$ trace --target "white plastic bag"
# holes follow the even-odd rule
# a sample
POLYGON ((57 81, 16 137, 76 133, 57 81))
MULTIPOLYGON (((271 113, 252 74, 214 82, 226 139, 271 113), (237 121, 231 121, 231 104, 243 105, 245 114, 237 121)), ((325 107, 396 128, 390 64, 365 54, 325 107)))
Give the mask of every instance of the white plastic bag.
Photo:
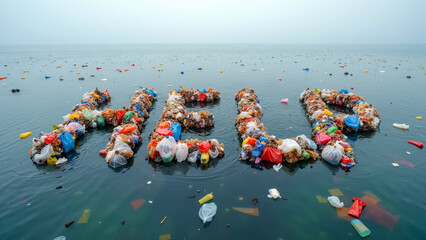
POLYGON ((178 143, 177 145, 176 156, 176 160, 179 162, 185 161, 188 156, 188 146, 184 143, 178 143))
POLYGON ((337 143, 332 146, 331 145, 327 145, 323 150, 321 154, 322 158, 332 164, 335 165, 339 164, 339 163, 342 158, 344 154, 344 148, 339 144, 337 143))
POLYGON ((44 164, 48 158, 52 155, 53 151, 53 147, 49 144, 42 148, 42 149, 39 154, 35 154, 33 158, 33 162, 35 162, 37 164, 44 164))
POLYGON ((122 156, 118 154, 115 154, 110 161, 109 164, 112 168, 117 168, 123 166, 127 164, 127 159, 122 156))
POLYGON ((339 201, 341 200, 337 197, 335 196, 331 196, 327 198, 329 202, 333 207, 338 208, 342 208, 344 205, 344 203, 339 201))
POLYGON ((302 149, 311 149, 313 150, 317 148, 317 146, 313 140, 306 137, 307 136, 303 134, 296 137, 297 144, 298 143, 302 149))
POLYGON ((157 143, 156 149, 159 153, 164 162, 171 162, 173 159, 176 152, 176 149, 177 145, 175 139, 172 137, 166 137, 162 139, 158 145, 157 143))
POLYGON ((212 221, 212 219, 215 215, 217 210, 217 207, 215 203, 207 203, 202 205, 199 211, 199 216, 203 222, 204 223, 212 221))
POLYGON ((269 189, 269 194, 266 196, 269 198, 278 199, 276 198, 281 198, 280 194, 276 188, 271 188, 273 189, 269 189))
POLYGON ((283 153, 288 153, 295 149, 297 150, 298 154, 301 154, 302 152, 300 145, 294 140, 290 139, 284 139, 282 144, 279 146, 278 147, 282 152, 283 153))

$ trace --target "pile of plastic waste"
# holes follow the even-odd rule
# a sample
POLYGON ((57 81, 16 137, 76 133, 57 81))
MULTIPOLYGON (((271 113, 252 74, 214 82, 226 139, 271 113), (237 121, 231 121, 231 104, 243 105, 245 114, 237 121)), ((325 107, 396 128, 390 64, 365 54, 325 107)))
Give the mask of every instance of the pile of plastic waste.
POLYGON ((274 163, 281 164, 283 159, 289 163, 293 163, 310 158, 315 159, 319 156, 315 151, 317 147, 315 143, 304 135, 297 136, 296 138, 280 139, 277 141, 275 136, 270 136, 261 121, 262 115, 262 109, 257 96, 252 89, 243 88, 234 96, 237 102, 239 113, 236 120, 236 127, 242 141, 242 148, 239 160, 247 160, 258 163, 263 160, 264 160, 274 163))
MULTIPOLYGON (((170 162, 175 159, 179 162, 186 161, 195 162, 199 159, 202 164, 207 164, 210 158, 220 158, 224 156, 224 145, 219 143, 216 139, 211 139, 206 141, 202 141, 197 139, 181 140, 180 138, 182 127, 189 128, 204 128, 214 126, 214 118, 212 114, 206 111, 194 112, 186 113, 185 99, 199 99, 190 97, 195 93, 203 93, 203 91, 197 91, 193 89, 187 91, 182 88, 180 89, 171 91, 168 95, 164 109, 161 116, 161 119, 158 123, 155 130, 150 135, 151 140, 148 146, 149 159, 153 159, 157 162, 170 162)), ((218 91, 209 90, 212 92, 212 100, 220 98, 218 91)))
POLYGON ((177 90, 178 92, 186 102, 196 101, 199 102, 211 102, 216 101, 220 99, 220 93, 218 90, 214 90, 211 88, 199 90, 197 89, 190 88, 186 90, 182 87, 179 87, 181 88, 177 90))
POLYGON ((102 93, 97 88, 91 92, 86 92, 78 104, 74 106, 72 112, 63 117, 64 120, 62 124, 53 124, 53 128, 49 133, 41 132, 39 138, 33 138, 32 143, 33 145, 30 151, 30 157, 35 164, 63 164, 66 158, 60 158, 58 161, 57 157, 74 149, 76 139, 80 136, 84 134, 87 128, 93 128, 105 126, 106 119, 102 116, 103 112, 96 110, 99 107, 110 101, 110 95, 107 89, 102 93))
MULTIPOLYGON (((353 151, 349 143, 346 142, 347 137, 341 131, 347 130, 351 131, 360 129, 361 122, 360 119, 360 115, 336 115, 328 109, 321 95, 321 90, 308 88, 301 94, 300 99, 306 106, 307 114, 312 124, 313 131, 312 135, 319 146, 322 158, 330 163, 335 165, 339 164, 345 167, 350 167, 355 164, 354 160, 353 151)), ((352 99, 352 97, 346 97, 344 99, 338 96, 337 100, 338 104, 346 104, 353 107, 356 111, 362 107, 360 107, 362 103, 358 104, 353 103, 349 104, 346 99, 352 99)), ((326 100, 331 103, 333 99, 327 94, 332 91, 326 91, 323 95, 326 100)), ((350 101, 361 101, 361 97, 354 95, 355 98, 350 101)), ((349 93, 344 93, 345 96, 349 93)))
POLYGON ((110 139, 105 150, 100 150, 101 153, 105 154, 105 158, 111 167, 116 168, 126 165, 128 160, 134 155, 134 150, 136 146, 141 140, 141 133, 143 124, 149 116, 149 112, 151 109, 153 101, 155 101, 157 94, 154 90, 145 88, 143 88, 135 92, 128 107, 123 107, 123 109, 117 110, 108 109, 108 121, 112 123, 115 127, 110 139))
POLYGON ((345 114, 336 116, 338 123, 343 130, 347 132, 356 131, 375 131, 380 122, 378 110, 374 108, 373 109, 372 105, 366 102, 363 97, 350 92, 345 89, 339 91, 331 89, 333 90, 324 90, 320 91, 320 95, 323 101, 329 104, 333 104, 343 106, 352 110, 355 115, 351 115, 345 114))

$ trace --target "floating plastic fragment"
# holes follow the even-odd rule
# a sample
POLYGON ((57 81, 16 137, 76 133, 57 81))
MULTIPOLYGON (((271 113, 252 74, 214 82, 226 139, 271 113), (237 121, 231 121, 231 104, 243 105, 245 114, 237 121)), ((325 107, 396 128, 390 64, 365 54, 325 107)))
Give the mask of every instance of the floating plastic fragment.
POLYGON ((88 221, 90 217, 90 210, 86 209, 86 211, 85 209, 82 215, 78 221, 79 224, 86 223, 88 223, 88 221))
POLYGON ((331 195, 336 196, 343 196, 343 194, 339 188, 334 188, 336 189, 329 189, 328 191, 331 195))
POLYGON ((146 201, 145 199, 139 199, 137 200, 136 200, 132 202, 131 203, 131 204, 134 209, 135 210, 136 210, 143 205, 146 201))
POLYGON ((269 198, 278 199, 276 198, 281 198, 280 194, 276 188, 271 188, 273 189, 269 189, 269 194, 266 196, 269 198))
POLYGON ((279 172, 279 171, 282 167, 282 165, 280 164, 276 164, 278 165, 273 165, 274 170, 278 172, 279 172))
POLYGON ((336 208, 342 208, 344 205, 343 201, 342 203, 339 198, 335 196, 331 196, 327 198, 327 199, 332 206, 336 208))
POLYGON ((404 123, 401 124, 397 123, 393 123, 393 127, 405 130, 409 129, 409 125, 407 125, 404 123))
POLYGON ((371 231, 358 219, 355 219, 351 221, 351 223, 352 225, 361 237, 365 237, 370 235, 371 231))
POLYGON ((33 134, 31 133, 33 132, 26 132, 21 134, 20 135, 20 139, 24 139, 33 134))
POLYGON ((213 199, 213 193, 210 193, 208 194, 199 200, 199 203, 202 204, 203 204, 208 201, 212 199, 213 199))
POLYGON ((424 145, 423 143, 414 141, 408 140, 408 144, 409 143, 416 146, 421 149, 425 146, 424 145))
POLYGON ((255 216, 259 216, 259 209, 257 208, 244 208, 232 207, 234 210, 247 214, 255 216))
POLYGON ((281 102, 282 103, 287 104, 288 102, 288 98, 284 98, 286 99, 282 99, 281 102))

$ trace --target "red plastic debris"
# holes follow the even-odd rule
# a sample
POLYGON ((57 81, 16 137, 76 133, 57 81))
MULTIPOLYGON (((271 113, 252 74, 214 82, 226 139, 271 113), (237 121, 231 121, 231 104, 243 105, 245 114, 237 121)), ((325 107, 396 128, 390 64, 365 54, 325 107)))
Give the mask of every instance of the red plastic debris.
POLYGON ((146 201, 145 199, 139 199, 137 200, 136 200, 132 202, 131 203, 131 204, 134 209, 135 210, 136 210, 143 205, 146 201))
POLYGON ((210 143, 208 141, 204 141, 199 144, 198 145, 198 149, 202 152, 208 152, 211 147, 210 143))
POLYGON ((316 143, 317 142, 319 144, 323 145, 327 143, 332 140, 332 138, 326 134, 321 132, 319 133, 315 136, 316 143))
POLYGON ((118 110, 116 111, 117 123, 120 123, 122 119, 123 115, 124 116, 126 112, 125 110, 118 110))
POLYGON ((282 163, 282 153, 280 150, 273 148, 269 147, 265 147, 261 156, 261 159, 269 161, 273 163, 282 163))
POLYGON ((200 94, 200 101, 203 102, 206 100, 206 94, 202 92, 200 94))
POLYGON ((424 144, 420 142, 416 142, 414 141, 408 140, 408 144, 409 143, 416 146, 421 149, 424 147, 424 144))
POLYGON ((356 197, 354 198, 353 199, 354 203, 352 205, 349 211, 348 210, 348 214, 354 217, 359 218, 363 209, 363 208, 367 205, 357 197, 356 197))
POLYGON ((157 133, 164 136, 172 136, 173 134, 173 132, 164 128, 159 128, 156 130, 156 134, 157 133))
POLYGON ((48 136, 44 139, 45 143, 50 144, 56 139, 57 135, 56 134, 52 134, 48 136))

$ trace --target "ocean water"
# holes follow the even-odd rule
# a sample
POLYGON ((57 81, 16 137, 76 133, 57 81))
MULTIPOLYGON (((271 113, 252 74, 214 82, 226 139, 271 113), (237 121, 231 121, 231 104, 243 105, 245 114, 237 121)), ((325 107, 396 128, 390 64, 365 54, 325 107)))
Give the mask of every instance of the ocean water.
MULTIPOLYGON (((407 140, 425 142, 426 99, 424 93, 426 86, 426 45, 125 45, 77 46, 0 46, 0 77, 8 77, 0 82, 1 127, 0 132, 0 187, 0 239, 50 239, 63 235, 70 239, 360 239, 350 223, 351 217, 341 214, 324 200, 337 188, 346 207, 351 207, 353 196, 369 200, 359 219, 371 230, 372 239, 423 239, 426 234, 424 223, 426 216, 426 159, 424 151, 408 144, 407 140), (290 138, 302 134, 310 136, 311 128, 303 106, 298 99, 304 88, 349 89, 362 96, 379 111, 382 122, 377 132, 353 134, 348 136, 357 157, 358 164, 347 172, 322 160, 285 164, 277 173, 268 165, 258 168, 237 160, 241 145, 234 125, 238 110, 233 96, 240 88, 253 88, 259 97, 264 114, 262 121, 270 134, 282 138, 290 138), (116 109, 129 104, 131 96, 140 86, 154 88, 158 93, 158 98, 142 133, 143 141, 133 159, 124 169, 112 170, 98 154, 108 141, 113 128, 91 129, 78 143, 76 149, 66 156, 71 162, 61 167, 34 165, 29 157, 32 137, 37 137, 40 131, 50 131, 53 123, 60 123, 85 92, 95 88, 108 89, 113 99, 107 107, 116 109), (188 105, 188 110, 206 109, 215 115, 215 127, 207 131, 185 131, 181 138, 217 139, 225 144, 225 158, 212 161, 207 168, 188 163, 156 164, 146 159, 148 136, 159 120, 168 92, 180 86, 187 88, 213 88, 221 91, 221 101, 205 105, 196 104, 188 105), (198 217, 199 199, 212 191, 218 210, 212 222, 204 225, 198 217), (269 188, 276 188, 287 200, 267 198, 269 188), (233 208, 258 208, 258 216, 243 213, 233 208), (76 223, 86 209, 91 211, 88 223, 76 223), (393 122, 410 124, 410 130, 404 131, 392 127, 393 122), (135 210, 131 203, 140 199, 146 200, 142 206, 135 210), (29 131, 34 132, 31 137, 21 140, 18 134, 29 131), (280 104, 281 98, 289 98, 289 105, 280 104), (128 72, 117 72, 116 68, 129 68, 128 72), (63 225, 71 220, 76 222, 68 228, 63 225), (256 206, 251 201, 254 197, 260 200, 256 206), (20 93, 10 93, 14 88, 20 88, 20 93), (423 116, 424 120, 417 120, 415 116, 423 116), (159 224, 166 215, 168 220, 159 224), (400 163, 398 168, 391 163, 400 163)), ((333 111, 345 111, 334 107, 333 111)))

